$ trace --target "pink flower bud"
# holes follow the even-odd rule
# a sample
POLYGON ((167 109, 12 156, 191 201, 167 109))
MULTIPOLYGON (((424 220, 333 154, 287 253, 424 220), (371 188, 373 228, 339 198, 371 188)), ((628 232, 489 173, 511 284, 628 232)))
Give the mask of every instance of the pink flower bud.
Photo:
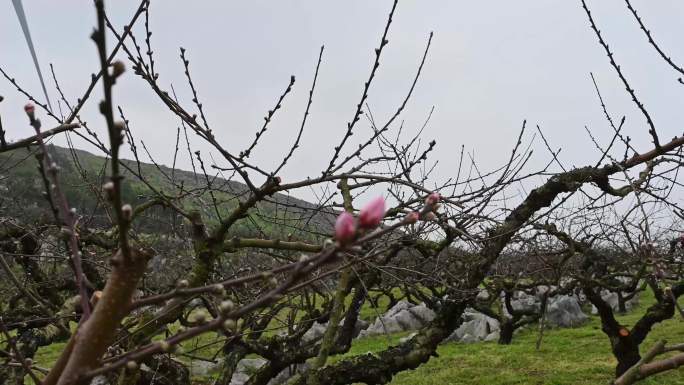
POLYGON ((30 103, 29 103, 24 106, 24 110, 31 121, 32 123, 35 118, 35 108, 34 104, 30 103))
POLYGON ((425 201, 425 204, 428 205, 434 205, 441 201, 441 196, 439 193, 435 192, 434 192, 430 194, 429 194, 425 201))
POLYGON ((411 224, 416 223, 419 219, 420 216, 418 212, 414 211, 405 216, 404 223, 411 224))
POLYGON ((359 224, 361 228, 367 229, 371 229, 377 227, 381 222, 384 217, 385 211, 385 203, 384 198, 381 196, 374 199, 361 209, 359 216, 359 224))
POLYGON ((121 209, 123 219, 127 221, 129 221, 132 219, 132 215, 133 211, 132 206, 129 204, 124 204, 121 209))
POLYGON ((338 217, 335 224, 335 237, 341 245, 350 242, 354 237, 356 232, 356 227, 354 218, 351 214, 347 212, 342 212, 338 217))

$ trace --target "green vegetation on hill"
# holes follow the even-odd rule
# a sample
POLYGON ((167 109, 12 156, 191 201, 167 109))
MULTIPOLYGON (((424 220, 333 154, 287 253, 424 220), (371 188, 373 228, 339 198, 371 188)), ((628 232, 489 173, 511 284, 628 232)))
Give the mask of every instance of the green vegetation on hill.
MULTIPOLYGON (((177 195, 182 185, 184 199, 176 203, 187 211, 198 209, 209 226, 218 220, 213 204, 213 199, 217 201, 221 215, 227 214, 238 205, 238 200, 248 191, 247 186, 237 181, 228 181, 216 175, 208 175, 214 195, 213 198, 206 191, 207 179, 204 175, 148 163, 124 160, 122 190, 123 200, 136 206, 148 201, 154 195, 149 186, 171 196, 177 195), (141 181, 135 174, 143 176, 145 182, 141 181)), ((37 168, 38 163, 35 158, 38 148, 34 146, 0 154, 0 217, 20 218, 24 223, 51 219, 43 217, 51 211, 43 195, 45 186, 37 168)), ((108 225, 102 201, 96 199, 108 172, 109 159, 85 151, 48 145, 53 160, 61 167, 60 182, 70 204, 86 217, 88 226, 96 227, 108 225)), ((299 239, 310 237, 304 232, 297 232, 303 227, 314 233, 329 233, 335 217, 319 212, 305 213, 303 209, 310 210, 316 208, 314 204, 282 194, 276 194, 267 202, 262 202, 250 213, 249 217, 235 224, 231 230, 231 236, 257 236, 265 234, 273 238, 283 238, 292 232, 299 239), (284 225, 298 220, 297 230, 284 225)), ((158 206, 146 211, 145 217, 136 221, 137 230, 147 233, 167 233, 171 222, 182 220, 172 211, 158 206)))

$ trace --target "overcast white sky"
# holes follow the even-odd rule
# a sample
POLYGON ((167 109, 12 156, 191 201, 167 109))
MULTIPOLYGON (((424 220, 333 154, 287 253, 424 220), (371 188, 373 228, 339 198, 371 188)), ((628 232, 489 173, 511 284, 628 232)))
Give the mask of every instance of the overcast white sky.
MULTIPOLYGON (((406 129, 418 129, 433 105, 436 110, 423 137, 438 140, 432 159, 439 161, 439 176, 453 176, 461 144, 474 153, 483 169, 492 168, 506 160, 524 118, 532 128, 539 123, 553 147, 563 147, 560 158, 567 166, 595 163, 596 152, 583 127, 588 126, 604 144, 613 134, 604 119, 589 74, 594 72, 610 111, 618 118, 627 115, 626 131, 638 148, 646 150, 651 145, 644 119, 632 103, 593 34, 579 1, 557 0, 494 1, 424 1, 401 0, 399 4, 376 82, 370 91, 369 102, 377 118, 388 117, 403 98, 415 72, 430 31, 436 33, 422 79, 404 115, 406 129)), ((293 74, 297 76, 295 87, 253 158, 265 168, 278 164, 294 139, 305 105, 320 44, 326 47, 308 127, 302 139, 302 146, 282 175, 286 180, 320 173, 351 118, 368 73, 392 1, 186 1, 167 0, 151 2, 152 41, 162 85, 174 84, 182 100, 189 104, 190 98, 178 54, 179 46, 187 47, 195 80, 211 126, 222 143, 235 154, 250 143, 267 110, 271 108, 293 74)), ((676 82, 677 76, 651 49, 622 0, 589 1, 598 23, 629 80, 653 116, 662 141, 681 134, 684 87, 676 82)), ((49 63, 53 63, 66 96, 74 100, 82 94, 98 67, 94 45, 89 38, 96 18, 90 1, 62 0, 23 0, 53 104, 58 100, 49 72, 49 63)), ((164 109, 151 91, 130 70, 115 89, 115 100, 127 114, 137 138, 145 142, 159 161, 170 165, 178 120, 164 109)), ((10 0, 0 0, 0 66, 36 96, 42 95, 33 65, 10 0)), ((676 0, 633 2, 663 48, 679 63, 683 63, 684 2, 676 0)), ((0 94, 6 97, 0 108, 8 140, 31 135, 21 108, 27 100, 4 79, 0 79, 0 94)), ((112 18, 119 27, 127 22, 139 3, 131 0, 111 0, 106 3, 112 18)), ((104 123, 92 104, 82 114, 104 138, 104 123)), ((533 165, 541 166, 549 157, 538 140, 533 165)), ((360 124, 358 139, 369 133, 368 125, 360 124)), ((179 166, 189 168, 188 156, 184 154, 179 166)), ((207 146, 197 145, 206 154, 207 146)))

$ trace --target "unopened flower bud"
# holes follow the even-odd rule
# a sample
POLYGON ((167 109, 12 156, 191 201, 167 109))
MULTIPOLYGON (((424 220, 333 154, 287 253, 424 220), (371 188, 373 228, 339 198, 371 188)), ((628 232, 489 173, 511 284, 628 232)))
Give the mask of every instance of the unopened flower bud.
POLYGON ((346 212, 342 212, 338 217, 335 224, 335 237, 337 241, 341 244, 345 244, 352 240, 356 233, 356 226, 354 218, 350 213, 346 212))
POLYGON ((35 119, 35 105, 32 103, 28 103, 24 106, 24 110, 29 118, 32 120, 35 119))
POLYGON ((122 216, 124 220, 129 221, 131 220, 133 211, 132 206, 129 204, 124 204, 121 209, 122 213, 122 216))
POLYGON ((380 196, 374 199, 361 209, 359 216, 359 227, 366 229, 371 229, 377 227, 381 222, 384 217, 385 213, 385 202, 384 198, 380 196))
POLYGON ((206 314, 202 311, 198 312, 197 312, 194 317, 195 322, 201 324, 205 322, 206 320, 206 314))
POLYGON ((171 351, 171 344, 170 344, 166 341, 161 341, 160 340, 159 345, 161 351, 166 353, 170 351, 171 351))
POLYGON ((235 320, 233 319, 227 319, 223 322, 222 326, 225 331, 230 333, 234 332, 237 326, 237 324, 235 320))
POLYGON ((131 361, 126 362, 126 367, 129 371, 133 371, 137 370, 138 366, 138 364, 134 361, 131 360, 131 361))
POLYGON ((232 312, 234 308, 234 303, 230 300, 225 300, 220 303, 219 308, 222 313, 225 314, 232 312))
POLYGON ((110 182, 106 182, 103 186, 103 189, 107 197, 110 201, 113 200, 114 194, 115 185, 114 184, 112 181, 108 181, 110 182))
POLYGON ((225 288, 220 284, 216 284, 212 286, 212 291, 216 294, 221 294, 225 293, 225 288))
POLYGON ((126 69, 125 64, 121 61, 118 60, 112 63, 112 77, 115 78, 119 77, 120 75, 124 73, 126 69))
POLYGON ((177 286, 177 288, 181 289, 189 287, 189 281, 185 279, 181 279, 183 280, 179 280, 176 286, 177 286))
POLYGON ((416 223, 419 219, 420 216, 418 212, 414 211, 408 214, 407 214, 404 220, 405 223, 411 224, 416 223))
POLYGON ((432 192, 434 193, 429 194, 426 199, 425 202, 426 205, 433 205, 441 201, 441 196, 439 193, 435 192, 432 192))

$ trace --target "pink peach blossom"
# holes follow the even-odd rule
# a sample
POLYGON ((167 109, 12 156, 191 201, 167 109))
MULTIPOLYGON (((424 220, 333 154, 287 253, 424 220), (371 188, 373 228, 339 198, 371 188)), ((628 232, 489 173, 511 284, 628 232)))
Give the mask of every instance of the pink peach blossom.
POLYGON ((31 103, 29 103, 24 106, 24 110, 31 121, 32 123, 35 118, 35 105, 31 103))
POLYGON ((338 217, 335 224, 335 239, 342 244, 347 243, 353 239, 355 235, 356 231, 356 226, 354 218, 350 213, 346 212, 342 212, 338 217))
POLYGON ((419 220, 420 216, 420 215, 418 212, 414 211, 408 214, 407 214, 404 220, 405 222, 410 224, 415 223, 419 220))
POLYGON ((441 196, 439 193, 435 192, 434 192, 430 194, 429 194, 425 201, 425 204, 428 205, 432 205, 436 204, 441 200, 441 196))
POLYGON ((361 209, 359 216, 359 224, 361 228, 367 229, 371 229, 377 227, 381 222, 384 217, 385 211, 385 203, 384 198, 381 196, 374 199, 361 209))

